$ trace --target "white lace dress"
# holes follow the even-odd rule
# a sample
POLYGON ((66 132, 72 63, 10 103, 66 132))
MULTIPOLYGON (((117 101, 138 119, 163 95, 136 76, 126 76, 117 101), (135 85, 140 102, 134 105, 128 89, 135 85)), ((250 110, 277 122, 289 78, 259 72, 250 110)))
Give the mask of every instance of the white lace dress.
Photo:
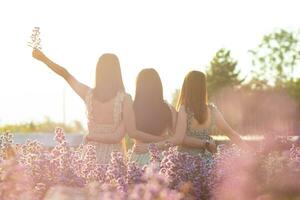
MULTIPOLYGON (((113 123, 111 124, 101 124, 96 122, 94 117, 93 110, 93 91, 94 90, 90 89, 87 94, 85 100, 87 111, 88 125, 88 129, 89 133, 96 134, 114 134, 116 131, 122 120, 122 114, 123 102, 126 94, 123 92, 118 92, 115 98, 114 97, 113 118, 113 123)), ((117 144, 108 144, 97 142, 89 141, 88 144, 93 144, 96 148, 97 159, 99 163, 103 164, 107 164, 110 162, 111 156, 111 152, 116 151, 123 152, 124 148, 121 143, 117 144)))

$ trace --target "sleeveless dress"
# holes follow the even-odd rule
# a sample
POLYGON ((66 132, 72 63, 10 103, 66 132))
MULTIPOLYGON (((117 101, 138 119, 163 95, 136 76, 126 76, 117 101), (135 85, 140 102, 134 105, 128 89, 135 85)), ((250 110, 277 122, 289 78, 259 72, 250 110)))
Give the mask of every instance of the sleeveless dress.
MULTIPOLYGON (((187 111, 187 128, 186 132, 187 136, 190 136, 198 139, 211 141, 214 139, 209 135, 214 132, 216 128, 216 120, 215 113, 217 110, 216 106, 213 104, 209 104, 208 107, 210 109, 211 113, 211 121, 210 126, 206 128, 196 129, 192 128, 192 123, 194 116, 193 112, 187 111)), ((198 155, 200 154, 202 156, 210 156, 211 154, 210 152, 204 149, 194 148, 192 148, 180 146, 179 150, 182 152, 188 153, 192 155, 198 155)))
MULTIPOLYGON (((113 118, 113 123, 109 124, 101 124, 96 122, 94 117, 93 110, 93 91, 94 90, 90 89, 87 94, 85 100, 87 111, 88 125, 88 129, 89 133, 98 134, 114 134, 116 130, 120 124, 122 120, 122 114, 123 102, 126 94, 123 92, 118 92, 115 98, 114 97, 113 118)), ((115 151, 123 152, 124 148, 121 143, 119 144, 107 144, 98 142, 90 141, 87 143, 96 146, 96 151, 97 161, 102 164, 108 164, 110 161, 112 152, 115 151)))

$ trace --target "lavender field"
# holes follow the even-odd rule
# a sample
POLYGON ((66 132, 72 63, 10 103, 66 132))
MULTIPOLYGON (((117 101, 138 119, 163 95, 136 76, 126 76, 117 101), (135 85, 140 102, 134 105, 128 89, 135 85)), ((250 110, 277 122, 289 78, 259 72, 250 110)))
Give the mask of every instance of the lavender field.
MULTIPOLYGON (((58 128, 55 132, 55 146, 51 149, 35 140, 29 140, 23 144, 15 145, 12 134, 6 133, 1 136, 1 161, 0 200, 29 199, 113 199, 223 199, 227 200, 242 199, 255 199, 259 200, 272 199, 300 199, 300 148, 292 145, 289 150, 277 151, 275 147, 279 142, 273 144, 261 142, 261 148, 251 152, 245 152, 234 146, 219 145, 217 154, 213 155, 213 159, 203 156, 194 156, 180 152, 175 146, 163 151, 161 156, 159 151, 153 144, 149 150, 151 157, 151 164, 140 168, 136 163, 130 161, 130 153, 126 156, 119 152, 112 152, 111 161, 109 165, 102 165, 96 162, 95 148, 91 145, 71 147, 66 140, 63 130, 58 128)), ((281 139, 280 143, 287 143, 281 139)))
POLYGON ((77 0, 73 1, 52 0, 0 1, 1 36, 0 41, 0 157, 0 200, 300 200, 300 1, 290 0, 266 1, 257 0, 245 1, 234 0, 186 1, 162 0, 142 1, 138 0, 122 1, 77 0))

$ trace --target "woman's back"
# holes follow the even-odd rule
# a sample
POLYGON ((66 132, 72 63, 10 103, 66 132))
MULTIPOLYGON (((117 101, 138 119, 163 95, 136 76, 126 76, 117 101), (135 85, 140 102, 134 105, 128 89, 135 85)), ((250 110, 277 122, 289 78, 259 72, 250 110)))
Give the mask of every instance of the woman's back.
MULTIPOLYGON (((117 130, 120 131, 122 130, 118 127, 122 126, 123 103, 125 96, 125 92, 118 92, 116 96, 110 100, 106 102, 101 102, 94 98, 93 91, 94 90, 90 89, 87 94, 85 100, 87 108, 88 125, 89 133, 94 134, 114 134, 117 130)), ((96 147, 97 160, 101 163, 109 163, 111 154, 111 152, 116 151, 121 152, 125 150, 124 144, 107 144, 96 142, 88 142, 96 147)))
POLYGON ((135 105, 134 108, 136 119, 136 121, 137 129, 144 132, 155 135, 160 136, 166 133, 170 130, 172 129, 173 124, 173 120, 172 111, 168 104, 164 103, 164 104, 160 105, 160 108, 144 108, 148 106, 146 105, 142 106, 144 107, 139 108, 139 107, 135 105))
POLYGON ((208 114, 207 118, 205 122, 200 124, 191 114, 190 117, 190 127, 193 129, 209 129, 209 126, 210 128, 212 122, 211 115, 211 110, 208 110, 208 114))
POLYGON ((213 104, 209 104, 208 107, 208 113, 207 118, 204 122, 200 124, 194 116, 194 113, 190 111, 187 111, 187 132, 188 130, 189 134, 194 133, 198 134, 203 133, 201 134, 206 134, 210 135, 213 130, 214 129, 216 124, 215 121, 215 112, 216 108, 213 104))
POLYGON ((99 101, 94 97, 92 88, 90 89, 87 94, 85 100, 87 108, 89 133, 90 132, 100 133, 114 132, 118 126, 119 126, 122 119, 122 107, 125 96, 125 92, 118 92, 116 96, 108 101, 104 102, 99 101))
POLYGON ((107 102, 103 102, 105 103, 96 100, 96 99, 93 100, 92 105, 93 110, 93 114, 95 121, 96 122, 100 124, 112 124, 114 123, 113 119, 113 115, 114 105, 115 98, 112 99, 107 102))
MULTIPOLYGON (((207 141, 213 141, 213 139, 211 136, 215 130, 216 128, 216 115, 215 113, 217 108, 212 104, 208 104, 208 113, 207 118, 204 123, 200 124, 198 122, 194 117, 194 113, 190 111, 187 108, 187 124, 186 135, 189 136, 199 139, 207 141)), ((184 151, 194 154, 204 153, 204 149, 198 149, 192 148, 182 147, 181 150, 184 151)))
POLYGON ((161 80, 158 73, 155 69, 151 68, 147 68, 142 70, 138 75, 136 83, 136 89, 134 102, 133 107, 135 113, 136 119, 136 126, 138 130, 149 133, 153 135, 161 135, 165 132, 172 127, 172 114, 168 104, 164 101, 163 92, 163 88, 161 80))

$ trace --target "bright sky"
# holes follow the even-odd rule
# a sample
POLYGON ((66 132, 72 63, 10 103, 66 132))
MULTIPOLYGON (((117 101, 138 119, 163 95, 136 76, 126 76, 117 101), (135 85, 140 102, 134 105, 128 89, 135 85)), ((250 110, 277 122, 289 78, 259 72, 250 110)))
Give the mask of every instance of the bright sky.
POLYGON ((147 67, 155 67, 160 74, 164 86, 165 98, 170 101, 173 91, 181 86, 184 75, 191 69, 204 70, 216 51, 223 47, 230 49, 234 58, 240 62, 238 66, 245 75, 251 70, 250 57, 247 51, 257 46, 264 35, 278 28, 293 30, 300 28, 300 3, 296 0, 265 1, 259 0, 243 1, 239 0, 181 1, 170 0, 134 1, 115 0, 103 1, 74 0, 70 1, 56 0, 19 0, 0 1, 1 38, 0 42, 0 124, 39 120, 47 116, 57 121, 63 121, 63 92, 65 90, 66 120, 70 121, 76 119, 85 122, 85 108, 83 103, 61 78, 57 76, 44 65, 31 58, 31 48, 26 46, 34 26, 39 26, 41 30, 42 47, 45 53, 56 62, 65 67, 79 80, 93 87, 96 63, 100 55, 106 52, 113 52, 119 56, 126 90, 134 96, 135 78, 141 69, 147 67))

